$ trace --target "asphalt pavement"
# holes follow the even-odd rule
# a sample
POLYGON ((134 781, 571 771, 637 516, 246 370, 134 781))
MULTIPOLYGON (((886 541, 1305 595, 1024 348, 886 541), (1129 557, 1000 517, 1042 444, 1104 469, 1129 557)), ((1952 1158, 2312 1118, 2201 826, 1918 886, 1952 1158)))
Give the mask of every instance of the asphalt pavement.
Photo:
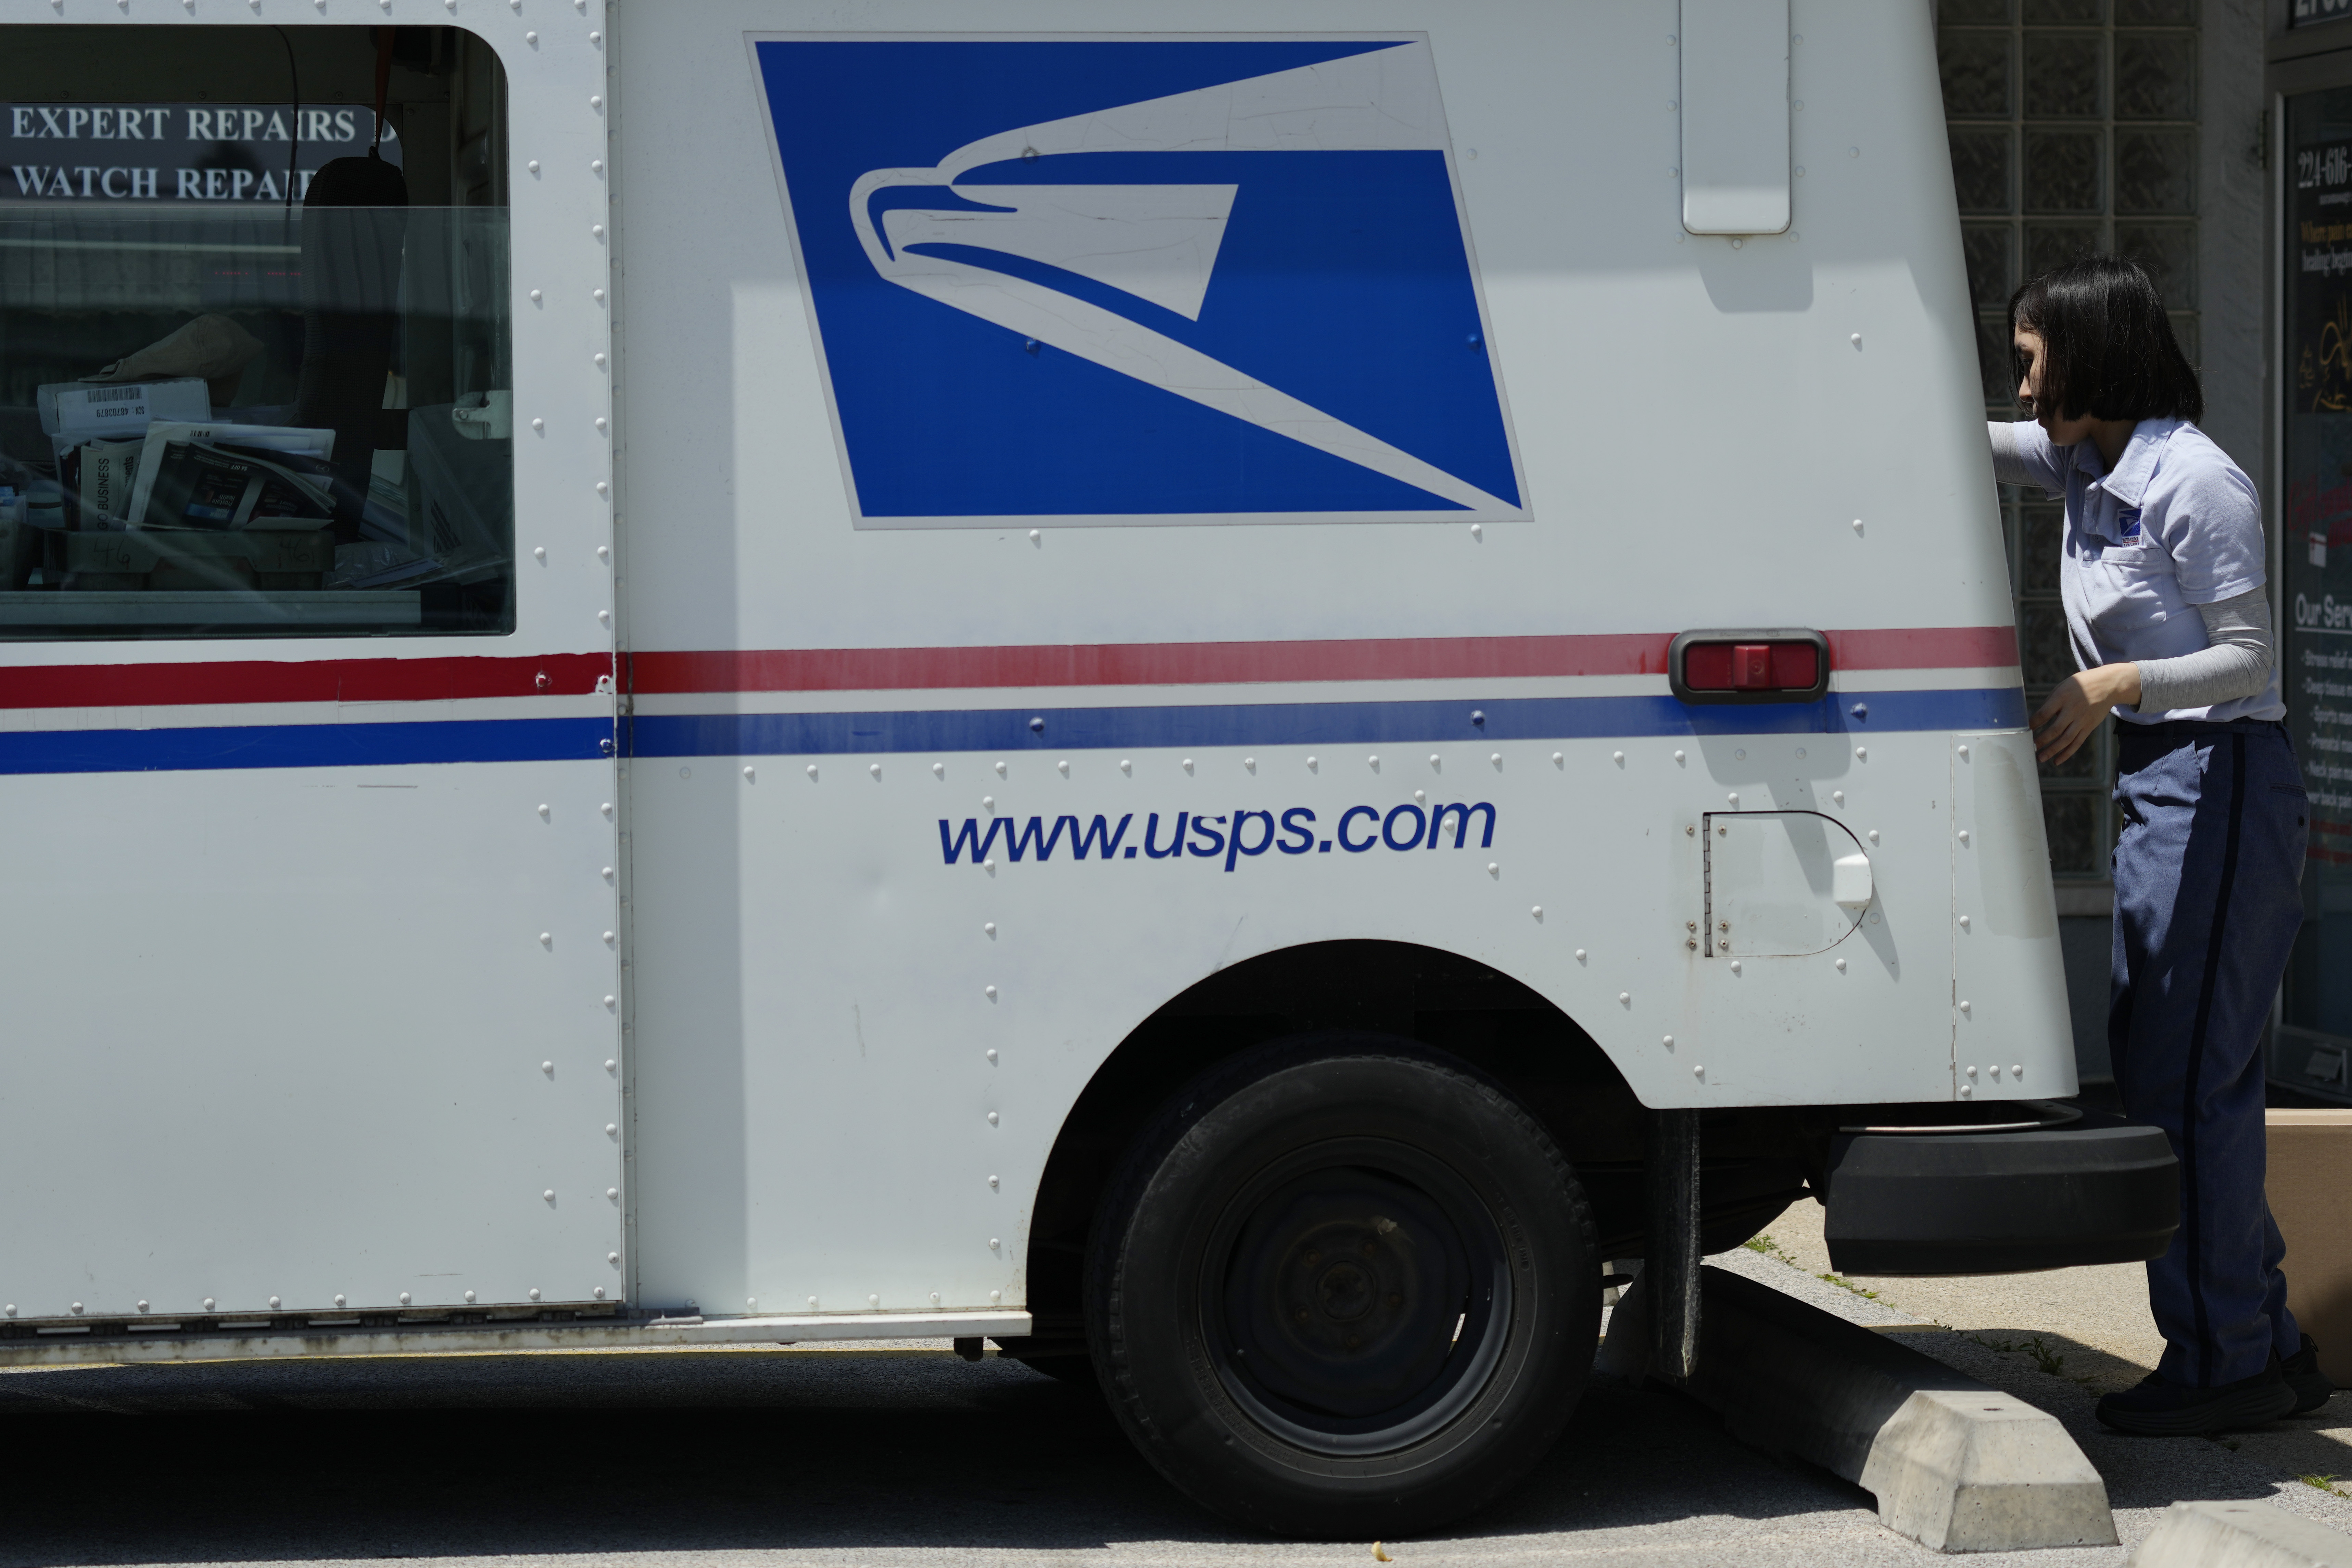
MULTIPOLYGON (((1145 1565, 1370 1562, 1376 1521, 1353 1542, 1286 1543, 1232 1528, 1176 1495, 1129 1447, 1096 1395, 999 1359, 968 1364, 936 1346, 882 1351, 755 1348, 98 1367, 0 1373, 0 1425, 10 1458, 0 1529, 0 1564, 335 1563, 418 1557, 455 1564, 791 1565, 962 1563, 1145 1565)), ((1439 1536, 1385 1543, 1394 1562, 1413 1564, 1927 1564, 1938 1556, 1878 1527, 1869 1495, 1818 1469, 1738 1446, 1705 1409, 1664 1391, 1596 1385, 1531 1479, 1496 1508, 1439 1536)), ((1727 1264, 1883 1330, 2058 1413, 2106 1478, 2126 1547, 1980 1556, 1972 1564, 2113 1568, 2175 1498, 2257 1498, 2352 1531, 2352 1499, 2283 1469, 2308 1454, 2352 1453, 2352 1394, 2339 1393, 2326 1413, 2273 1429, 2302 1447, 2108 1437, 2088 1421, 2088 1390, 2021 1353, 1824 1280, 1782 1258, 1742 1248, 1727 1264)))

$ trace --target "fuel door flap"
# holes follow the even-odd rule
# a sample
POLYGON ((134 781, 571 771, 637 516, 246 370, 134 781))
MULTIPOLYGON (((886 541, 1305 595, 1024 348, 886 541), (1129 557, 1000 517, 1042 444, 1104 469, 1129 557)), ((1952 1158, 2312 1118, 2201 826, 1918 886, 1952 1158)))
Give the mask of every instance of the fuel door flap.
POLYGON ((1712 957, 1797 956, 1822 952, 1843 939, 1860 922, 1874 896, 1871 863, 1860 842, 1842 824, 1817 812, 1708 813, 1705 817, 1707 927, 1712 957))

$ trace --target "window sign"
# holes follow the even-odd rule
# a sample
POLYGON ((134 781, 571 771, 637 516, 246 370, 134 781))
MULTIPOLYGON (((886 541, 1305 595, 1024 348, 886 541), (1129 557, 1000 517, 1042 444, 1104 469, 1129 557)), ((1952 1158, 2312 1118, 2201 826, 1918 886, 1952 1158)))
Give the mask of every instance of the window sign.
POLYGON ((2294 0, 2288 25, 2292 26, 2300 26, 2352 16, 2352 0, 2294 0))
POLYGON ((2352 89, 2298 97, 2289 109, 2290 177, 2286 205, 2286 414, 2281 584, 2283 683, 2293 736, 2309 795, 2309 848, 2303 887, 2306 918, 2285 983, 2284 1025, 2273 1075, 2294 1082, 2317 1037, 2352 1036, 2352 89))
MULTIPOLYGON (((290 178, 298 204, 320 165, 334 158, 366 153, 373 138, 374 116, 370 109, 347 106, 187 104, 99 105, 0 103, 0 158, 9 180, 0 186, 0 202, 81 203, 285 203, 290 178)), ((401 145, 388 114, 379 155, 397 166, 401 162, 401 145)))

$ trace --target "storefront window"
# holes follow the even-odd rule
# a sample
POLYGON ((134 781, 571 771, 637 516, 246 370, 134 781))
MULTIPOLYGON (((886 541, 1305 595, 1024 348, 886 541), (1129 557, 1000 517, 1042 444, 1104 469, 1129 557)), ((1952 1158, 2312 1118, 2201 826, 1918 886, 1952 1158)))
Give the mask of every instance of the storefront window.
POLYGON ((2302 884, 2306 917, 2284 984, 2283 1026, 2273 1055, 2273 1077, 2338 1091, 2352 1088, 2346 1045, 2352 1040, 2352 88, 2301 96, 2289 104, 2286 170, 2285 312, 2281 684, 2309 797, 2309 849, 2302 884))
POLYGON ((26 639, 504 633, 512 629, 512 388, 502 81, 489 50, 454 28, 16 28, 28 41, 0 62, 0 638, 26 639))

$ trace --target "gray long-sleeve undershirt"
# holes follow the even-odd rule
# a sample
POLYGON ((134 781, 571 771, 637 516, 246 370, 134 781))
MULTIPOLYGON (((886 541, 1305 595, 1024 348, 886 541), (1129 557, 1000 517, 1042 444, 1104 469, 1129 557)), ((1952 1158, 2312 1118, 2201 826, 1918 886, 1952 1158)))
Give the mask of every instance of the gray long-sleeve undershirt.
POLYGON ((2210 646, 2196 652, 2168 658, 2137 660, 2141 683, 2140 711, 2154 712, 2202 708, 2259 694, 2268 683, 2273 658, 2270 609, 2265 590, 2258 588, 2228 599, 2198 605, 2210 646))

